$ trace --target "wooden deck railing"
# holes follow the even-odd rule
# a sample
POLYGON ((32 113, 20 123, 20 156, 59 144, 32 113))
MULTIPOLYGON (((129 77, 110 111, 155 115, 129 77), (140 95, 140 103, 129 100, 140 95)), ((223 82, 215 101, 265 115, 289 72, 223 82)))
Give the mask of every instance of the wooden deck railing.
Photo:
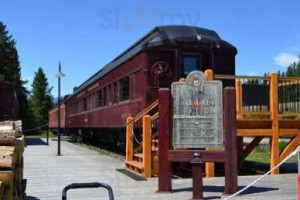
MULTIPOLYGON (((237 124, 238 128, 237 132, 238 136, 238 155, 240 163, 244 159, 249 155, 264 137, 271 137, 270 154, 270 167, 274 167, 290 153, 299 144, 300 140, 300 77, 279 77, 277 73, 271 73, 267 76, 244 76, 222 75, 213 75, 214 79, 221 80, 230 80, 235 81, 236 95, 237 124), (282 152, 279 151, 279 138, 283 136, 292 138, 282 152), (253 141, 244 149, 243 137, 248 137, 254 137, 253 141)), ((279 174, 279 169, 272 171, 272 174, 279 174)))

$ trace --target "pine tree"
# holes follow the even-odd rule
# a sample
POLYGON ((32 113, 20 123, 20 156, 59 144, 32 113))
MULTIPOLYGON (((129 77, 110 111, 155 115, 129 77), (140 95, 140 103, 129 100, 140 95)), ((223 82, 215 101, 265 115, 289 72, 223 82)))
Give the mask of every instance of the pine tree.
POLYGON ((286 71, 286 76, 288 77, 292 77, 296 76, 299 77, 300 75, 300 55, 299 57, 299 61, 297 63, 295 62, 289 65, 289 66, 286 71))
POLYGON ((298 76, 300 76, 300 54, 299 56, 299 60, 297 64, 296 69, 298 76))
POLYGON ((27 98, 28 92, 24 86, 25 82, 21 80, 21 70, 18 53, 16 47, 16 42, 12 37, 7 30, 6 26, 0 21, 0 74, 4 75, 6 80, 12 82, 13 85, 17 95, 19 111, 19 117, 23 122, 24 127, 28 126, 27 119, 27 113, 28 105, 27 98))
POLYGON ((48 89, 48 82, 47 78, 44 73, 42 68, 38 68, 38 70, 35 74, 35 76, 32 85, 32 96, 30 100, 30 103, 32 107, 32 111, 34 118, 34 125, 36 126, 40 126, 46 124, 48 121, 48 112, 49 110, 52 106, 52 102, 51 89, 53 88, 48 89))

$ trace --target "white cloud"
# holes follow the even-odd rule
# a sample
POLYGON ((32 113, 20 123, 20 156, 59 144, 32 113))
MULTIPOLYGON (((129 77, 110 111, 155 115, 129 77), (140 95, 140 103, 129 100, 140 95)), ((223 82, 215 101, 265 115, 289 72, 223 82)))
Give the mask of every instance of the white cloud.
POLYGON ((281 53, 277 55, 274 59, 275 64, 279 66, 286 67, 287 67, 291 64, 295 62, 298 62, 299 61, 299 57, 296 55, 288 53, 281 53))

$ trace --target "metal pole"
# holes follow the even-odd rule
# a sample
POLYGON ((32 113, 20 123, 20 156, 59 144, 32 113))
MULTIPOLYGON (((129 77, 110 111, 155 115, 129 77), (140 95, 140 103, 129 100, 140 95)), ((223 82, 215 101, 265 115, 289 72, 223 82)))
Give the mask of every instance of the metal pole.
POLYGON ((61 156, 61 141, 60 126, 60 87, 61 71, 61 62, 59 62, 59 67, 58 82, 58 151, 57 155, 60 156, 61 156))
POLYGON ((47 125, 47 133, 46 131, 47 137, 46 135, 47 139, 47 145, 49 145, 49 127, 47 125))

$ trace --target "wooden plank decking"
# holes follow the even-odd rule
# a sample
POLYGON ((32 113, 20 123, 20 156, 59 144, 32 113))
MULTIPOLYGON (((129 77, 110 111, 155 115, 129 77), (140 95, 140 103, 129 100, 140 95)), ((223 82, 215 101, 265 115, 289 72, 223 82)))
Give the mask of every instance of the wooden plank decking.
MULTIPOLYGON (((61 199, 61 192, 64 186, 76 182, 102 182, 110 184, 113 188, 116 200, 122 200, 141 199, 145 200, 156 199, 171 199, 176 200, 191 199, 192 195, 191 186, 191 179, 177 179, 173 180, 174 193, 160 194, 155 193, 157 189, 157 178, 151 178, 146 181, 136 181, 125 175, 115 170, 118 169, 124 169, 124 161, 119 159, 102 155, 95 151, 76 145, 66 142, 62 142, 62 156, 56 156, 57 148, 55 141, 50 141, 50 146, 45 145, 42 141, 38 140, 34 142, 27 142, 27 146, 25 152, 25 166, 24 170, 27 181, 27 190, 28 200, 57 200, 61 199)), ((270 199, 274 200, 279 199, 291 200, 296 198, 296 173, 287 175, 269 176, 247 192, 248 193, 235 199, 270 199)), ((87 189, 83 190, 75 190, 68 192, 68 200, 89 200, 108 199, 106 191, 99 189, 87 189)), ((224 178, 211 178, 209 179, 204 179, 204 196, 210 199, 220 199, 224 187, 224 178)), ((239 177, 239 184, 243 186, 257 178, 257 176, 250 176, 246 177, 239 177)))

